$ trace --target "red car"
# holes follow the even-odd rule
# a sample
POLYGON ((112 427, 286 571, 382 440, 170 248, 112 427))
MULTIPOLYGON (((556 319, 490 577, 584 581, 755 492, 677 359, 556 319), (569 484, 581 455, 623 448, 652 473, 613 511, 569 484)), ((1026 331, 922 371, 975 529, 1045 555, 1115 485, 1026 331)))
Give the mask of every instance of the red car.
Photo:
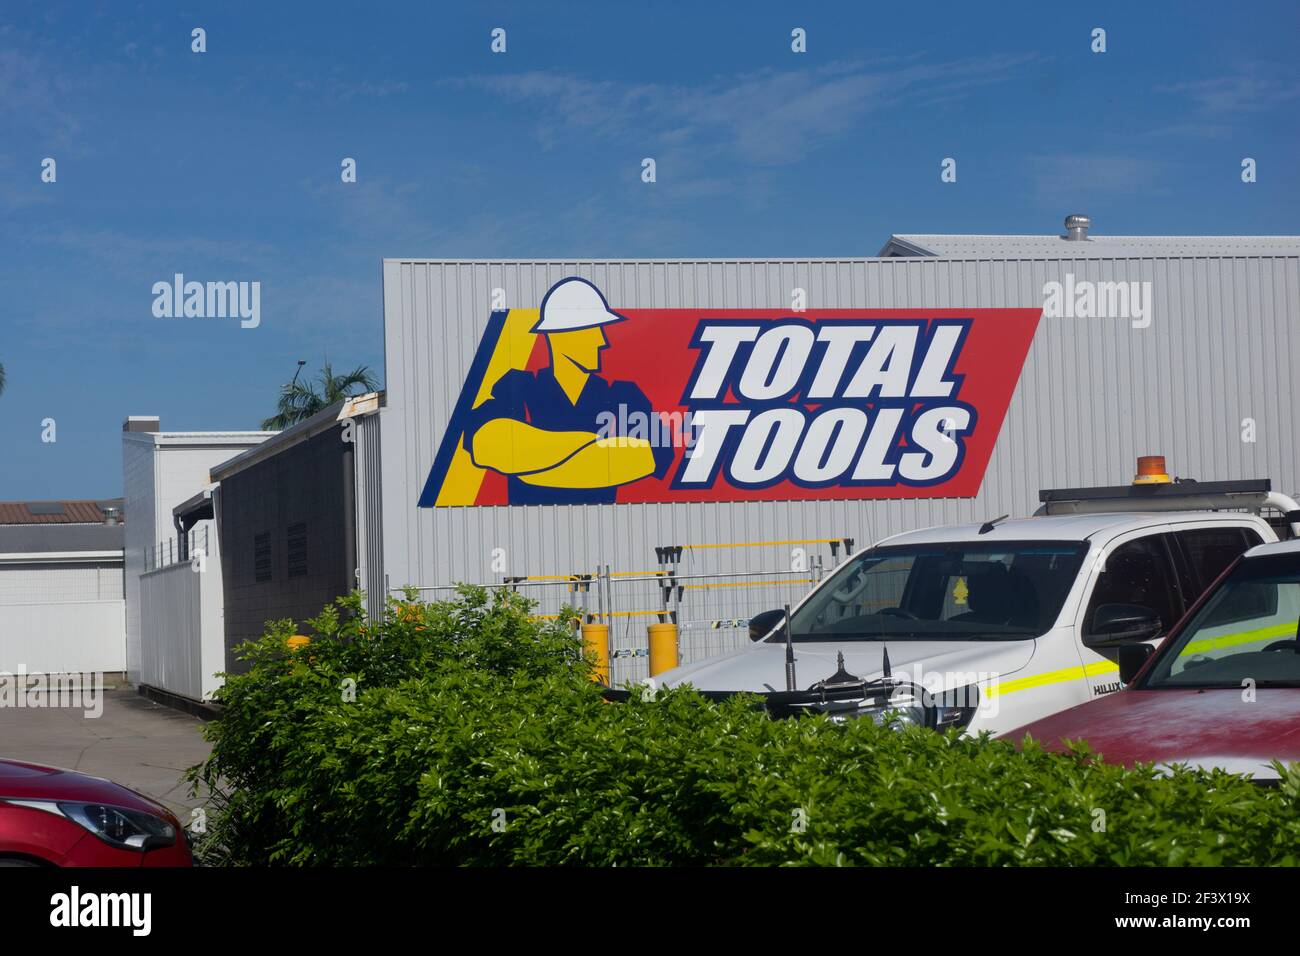
POLYGON ((1051 749, 1064 749, 1064 740, 1085 740, 1105 761, 1130 765, 1140 762, 1164 765, 1180 763, 1250 774, 1261 782, 1279 777, 1270 760, 1300 763, 1300 540, 1256 546, 1241 556, 1193 606, 1157 650, 1138 642, 1119 648, 1120 679, 1128 686, 1118 692, 1064 711, 1002 735, 1018 742, 1027 734, 1051 749))
POLYGON ((41 865, 106 867, 187 866, 193 865, 186 834, 176 817, 166 808, 136 792, 101 778, 39 765, 0 759, 0 867, 41 865))

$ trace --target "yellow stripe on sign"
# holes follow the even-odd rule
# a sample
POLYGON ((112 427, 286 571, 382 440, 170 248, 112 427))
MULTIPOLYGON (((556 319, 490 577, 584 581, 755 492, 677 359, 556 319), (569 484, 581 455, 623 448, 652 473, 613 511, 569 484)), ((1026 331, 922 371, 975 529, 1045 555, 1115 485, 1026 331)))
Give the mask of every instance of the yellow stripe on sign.
POLYGON ((1192 641, 1179 653, 1179 657, 1199 652, 1253 643, 1277 637, 1297 635, 1297 623, 1285 623, 1262 628, 1192 641))
MULTIPOLYGON (((509 309, 503 329, 471 407, 476 408, 489 398, 496 383, 509 371, 525 367, 532 352, 537 335, 530 331, 540 318, 540 309, 509 309)), ((477 467, 461 443, 464 435, 458 435, 456 449, 436 500, 436 506, 466 506, 474 504, 484 477, 484 470, 477 467)))
POLYGON ((1118 665, 1105 659, 1082 666, 1050 671, 1013 680, 998 681, 984 690, 986 696, 992 697, 1085 678, 1118 670, 1118 665))

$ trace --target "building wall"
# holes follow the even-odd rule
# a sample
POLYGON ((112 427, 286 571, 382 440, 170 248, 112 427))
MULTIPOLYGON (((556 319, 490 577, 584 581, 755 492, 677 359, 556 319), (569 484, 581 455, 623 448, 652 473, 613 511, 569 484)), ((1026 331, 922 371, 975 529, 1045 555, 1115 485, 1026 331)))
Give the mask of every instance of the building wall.
POLYGON ((221 683, 215 675, 225 669, 222 577, 218 539, 213 521, 203 521, 194 527, 194 539, 206 550, 206 558, 200 565, 185 561, 145 573, 140 578, 141 656, 140 683, 196 700, 208 699, 221 683))
POLYGON ((0 565, 0 671, 42 673, 65 671, 118 673, 125 670, 125 615, 123 595, 123 569, 119 562, 91 561, 76 563, 29 563, 0 565))
POLYGON ((347 548, 349 528, 355 520, 344 471, 352 467, 351 447, 340 440, 338 429, 330 429, 221 480, 218 509, 225 602, 225 638, 227 669, 239 670, 229 651, 236 645, 262 636, 266 621, 288 618, 297 622, 318 615, 324 606, 354 586, 347 548), (291 567, 291 537, 297 537, 305 531, 305 540, 297 550, 304 562, 291 567))
POLYGON ((76 563, 29 563, 0 565, 0 605, 123 600, 124 572, 120 562, 87 561, 76 563))
MULTIPOLYGON (((492 564, 495 549, 504 549, 510 575, 564 574, 608 564, 616 571, 652 570, 657 545, 852 537, 859 547, 894 533, 930 525, 1033 513, 1039 488, 1127 483, 1138 455, 1163 452, 1176 474, 1207 479, 1270 477, 1279 490, 1294 492, 1300 482, 1300 445, 1291 412, 1300 396, 1293 369, 1300 367, 1300 259, 1291 255, 996 260, 924 258, 808 261, 444 262, 389 260, 384 263, 386 405, 383 415, 383 546, 389 586, 501 581, 492 564), (615 308, 789 308, 792 288, 805 289, 809 308, 1042 308, 1044 284, 1069 274, 1092 281, 1151 281, 1154 311, 1150 328, 1134 329, 1126 319, 1042 319, 977 497, 966 499, 607 505, 417 509, 417 500, 491 310, 492 289, 504 288, 506 306, 535 308, 551 284, 571 274, 591 279, 615 308), (1243 419, 1255 422, 1256 442, 1242 441, 1243 419)), ((709 596, 686 609, 692 619, 742 617, 788 599, 803 585, 760 587, 709 596)), ((706 572, 790 567, 790 548, 688 550, 684 569, 706 572)), ((615 639, 644 645, 644 619, 629 618, 615 639)), ((656 590, 619 597, 625 609, 657 601, 656 590)), ((553 606, 563 592, 535 590, 553 606)), ((698 652, 715 652, 716 644, 697 643, 698 652)))
POLYGON ((141 681, 141 658, 140 577, 149 566, 149 550, 164 547, 176 536, 171 510, 208 486, 210 469, 264 440, 270 433, 155 433, 123 432, 123 470, 126 523, 126 655, 128 679, 134 683, 141 681))
POLYGON ((151 434, 123 433, 123 462, 125 599, 125 643, 124 656, 125 668, 133 680, 138 678, 140 638, 140 575, 144 572, 147 549, 156 541, 156 482, 154 456, 155 448, 151 434))
POLYGON ((356 419, 353 461, 355 470, 354 487, 356 521, 357 583, 366 593, 367 612, 373 620, 381 615, 386 595, 383 558, 381 441, 381 417, 377 414, 370 414, 356 419))

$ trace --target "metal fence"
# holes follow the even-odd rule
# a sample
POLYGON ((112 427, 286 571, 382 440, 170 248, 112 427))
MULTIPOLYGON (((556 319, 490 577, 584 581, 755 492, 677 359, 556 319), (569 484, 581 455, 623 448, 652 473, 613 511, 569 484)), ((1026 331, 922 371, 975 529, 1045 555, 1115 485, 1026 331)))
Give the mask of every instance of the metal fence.
MULTIPOLYGON (((614 685, 648 676, 648 624, 673 622, 678 626, 679 658, 682 664, 708 659, 743 646, 749 639, 748 622, 755 613, 796 603, 853 551, 853 539, 814 539, 794 541, 772 541, 656 547, 656 567, 639 570, 614 570, 608 565, 568 574, 508 576, 481 586, 510 588, 535 600, 540 617, 554 618, 567 605, 581 621, 609 625, 610 679, 614 685), (718 564, 737 564, 736 553, 794 549, 787 567, 711 570, 718 564)), ((412 588, 424 598, 450 597, 458 585, 440 584, 412 588)))
POLYGON ((195 527, 183 536, 165 539, 145 550, 143 574, 176 564, 189 562, 198 554, 211 555, 212 551, 209 539, 210 528, 206 524, 195 527))

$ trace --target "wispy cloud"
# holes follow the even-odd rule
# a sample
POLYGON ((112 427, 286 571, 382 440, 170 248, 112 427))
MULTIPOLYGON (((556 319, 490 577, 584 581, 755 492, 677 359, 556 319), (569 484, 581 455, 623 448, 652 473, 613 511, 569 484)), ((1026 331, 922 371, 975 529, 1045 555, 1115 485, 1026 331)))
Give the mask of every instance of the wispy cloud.
POLYGON ((535 133, 543 148, 551 148, 576 130, 610 139, 631 140, 657 150, 690 150, 694 155, 723 156, 755 166, 779 166, 801 162, 819 146, 855 127, 869 113, 909 104, 931 105, 960 99, 976 87, 1013 79, 1021 67, 1039 60, 1035 55, 997 55, 930 64, 911 58, 884 63, 836 62, 816 69, 783 71, 771 69, 719 78, 697 86, 588 80, 577 76, 545 72, 532 72, 501 76, 474 76, 446 82, 481 89, 538 112, 535 133))
POLYGON ((1157 86, 1157 92, 1189 97, 1197 108, 1207 114, 1217 114, 1221 117, 1226 114, 1256 113, 1291 104, 1300 98, 1300 82, 1266 76, 1253 71, 1157 86))
POLYGON ((344 79, 336 77, 320 81, 309 79, 298 79, 293 81, 292 88, 299 93, 322 96, 334 101, 368 97, 383 98, 408 93, 412 87, 405 81, 377 81, 344 79))
POLYGON ((1133 155, 1092 153, 1088 154, 1042 154, 1029 157, 1028 164, 1035 194, 1039 201, 1058 207, 1062 201, 1082 203, 1094 199, 1111 199, 1140 192, 1148 192, 1159 185, 1165 168, 1161 161, 1133 155))
POLYGON ((166 277, 151 275, 161 264, 167 268, 184 269, 188 262, 214 263, 221 266, 248 269, 264 268, 279 257, 275 245, 254 240, 224 240, 190 236, 130 233, 115 229, 80 227, 35 228, 29 235, 30 240, 40 243, 49 243, 118 271, 136 269, 151 282, 166 277))
POLYGON ((1148 132, 1148 136, 1196 139, 1222 139, 1232 136, 1243 120, 1276 109, 1294 109, 1294 105, 1300 98, 1300 82, 1282 75, 1282 71, 1268 64, 1252 64, 1232 73, 1156 86, 1155 92, 1183 101, 1185 115, 1168 123, 1153 126, 1148 132))
POLYGON ((0 116, 9 121, 31 122, 37 119, 45 141, 57 147, 71 142, 81 128, 81 123, 69 106, 70 96, 76 85, 39 57, 13 48, 0 48, 0 116))

